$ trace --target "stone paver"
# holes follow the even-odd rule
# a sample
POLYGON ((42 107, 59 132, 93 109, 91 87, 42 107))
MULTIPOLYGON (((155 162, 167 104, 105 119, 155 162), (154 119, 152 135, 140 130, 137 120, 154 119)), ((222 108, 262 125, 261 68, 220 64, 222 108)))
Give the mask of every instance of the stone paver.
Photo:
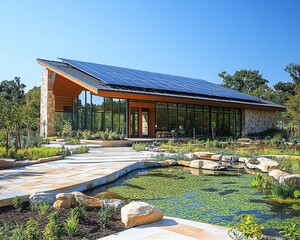
POLYGON ((130 171, 140 168, 145 168, 143 155, 134 151, 130 148, 123 147, 121 148, 94 148, 90 149, 89 153, 70 156, 62 160, 6 170, 0 170, 0 206, 11 205, 12 198, 16 196, 21 196, 23 200, 28 200, 29 194, 36 192, 54 192, 83 191, 93 187, 105 184, 114 180, 130 171))
POLYGON ((154 223, 146 225, 135 227, 116 234, 101 238, 101 240, 165 240, 193 240, 197 239, 206 240, 227 240, 231 239, 228 235, 229 228, 212 225, 204 223, 191 221, 177 218, 164 217, 161 221, 154 223))

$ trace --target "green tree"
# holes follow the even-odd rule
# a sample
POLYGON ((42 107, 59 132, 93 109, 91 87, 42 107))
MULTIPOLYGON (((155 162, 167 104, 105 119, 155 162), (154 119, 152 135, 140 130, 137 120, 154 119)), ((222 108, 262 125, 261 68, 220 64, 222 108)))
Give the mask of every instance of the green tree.
POLYGON ((292 122, 298 126, 298 137, 300 137, 300 84, 298 84, 295 88, 295 93, 294 95, 290 95, 286 103, 287 109, 287 114, 292 120, 292 122))
POLYGON ((267 92, 272 90, 267 86, 268 80, 264 79, 262 75, 263 74, 260 74, 258 70, 249 70, 244 69, 237 71, 232 75, 228 74, 225 70, 217 75, 222 78, 223 78, 222 86, 236 90, 254 96, 266 99, 267 93, 267 92))
POLYGON ((290 64, 286 66, 284 70, 290 74, 290 76, 293 80, 296 85, 299 85, 300 83, 300 64, 292 63, 290 63, 290 64))

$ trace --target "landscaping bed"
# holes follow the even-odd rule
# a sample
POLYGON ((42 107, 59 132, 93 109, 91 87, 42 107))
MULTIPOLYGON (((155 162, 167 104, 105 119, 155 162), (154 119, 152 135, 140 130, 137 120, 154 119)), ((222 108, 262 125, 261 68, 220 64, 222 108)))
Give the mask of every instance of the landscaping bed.
MULTIPOLYGON (((50 207, 46 214, 42 215, 32 210, 28 204, 25 207, 24 205, 21 211, 20 211, 11 207, 6 207, 0 208, 0 239, 29 239, 25 237, 26 227, 27 222, 31 219, 37 220, 38 224, 38 230, 39 234, 37 239, 44 239, 44 233, 46 226, 49 222, 48 216, 52 213, 56 211, 53 207, 50 207)), ((105 228, 101 228, 98 222, 100 216, 98 216, 100 208, 96 208, 91 210, 86 210, 86 215, 83 220, 79 220, 78 233, 73 236, 69 236, 67 232, 64 228, 64 224, 66 220, 70 214, 71 210, 69 209, 61 209, 57 211, 58 215, 58 220, 59 226, 63 229, 61 238, 57 239, 89 239, 91 240, 96 239, 119 232, 124 230, 124 225, 121 220, 114 219, 110 220, 105 228)))

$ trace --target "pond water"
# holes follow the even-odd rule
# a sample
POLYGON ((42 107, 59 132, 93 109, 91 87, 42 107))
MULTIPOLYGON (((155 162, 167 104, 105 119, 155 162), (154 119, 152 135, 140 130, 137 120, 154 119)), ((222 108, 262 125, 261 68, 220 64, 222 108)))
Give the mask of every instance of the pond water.
POLYGON ((300 204, 282 204, 266 199, 263 194, 250 187, 250 183, 254 177, 253 175, 232 171, 215 172, 206 170, 175 167, 170 168, 143 170, 134 171, 114 182, 109 184, 92 190, 86 193, 90 195, 95 195, 100 192, 107 191, 115 193, 127 200, 140 200, 154 205, 160 208, 164 211, 165 215, 214 224, 226 226, 233 226, 237 221, 236 217, 245 214, 249 214, 257 218, 259 223, 265 227, 263 232, 268 235, 278 235, 279 229, 285 224, 289 222, 294 222, 300 224, 300 204))

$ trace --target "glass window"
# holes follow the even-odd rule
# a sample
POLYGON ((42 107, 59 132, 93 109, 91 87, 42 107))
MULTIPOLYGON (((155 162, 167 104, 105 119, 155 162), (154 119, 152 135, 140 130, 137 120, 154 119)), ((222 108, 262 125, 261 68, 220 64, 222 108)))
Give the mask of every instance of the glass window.
POLYGON ((175 103, 169 103, 168 106, 168 129, 169 131, 173 130, 177 130, 177 104, 175 103))
POLYGON ((209 129, 210 125, 209 109, 209 107, 204 106, 203 109, 203 135, 206 136, 210 135, 210 133, 211 133, 209 129))
POLYGON ((184 104, 178 104, 178 136, 185 136, 186 134, 186 105, 184 104))
POLYGON ((167 126, 168 118, 167 107, 167 103, 159 102, 157 102, 156 105, 156 119, 155 130, 158 131, 165 131, 169 128, 167 126))
POLYGON ((187 110, 186 127, 186 135, 190 137, 193 137, 194 121, 194 105, 187 105, 187 110))
POLYGON ((104 98, 99 96, 94 95, 92 96, 93 112, 93 121, 92 126, 93 124, 93 130, 96 131, 102 131, 103 129, 104 111, 104 98))
POLYGON ((196 136, 203 136, 203 107, 201 106, 196 105, 195 108, 195 124, 196 136))
POLYGON ((124 133, 125 135, 126 129, 126 100, 124 99, 120 99, 120 127, 119 131, 120 133, 124 133))
POLYGON ((105 122, 104 126, 105 124, 105 129, 103 130, 106 130, 111 131, 112 129, 112 103, 113 99, 111 98, 105 98, 105 122))
POLYGON ((120 120, 119 109, 120 111, 119 99, 113 99, 113 131, 118 132, 120 131, 120 125, 119 127, 120 120))

